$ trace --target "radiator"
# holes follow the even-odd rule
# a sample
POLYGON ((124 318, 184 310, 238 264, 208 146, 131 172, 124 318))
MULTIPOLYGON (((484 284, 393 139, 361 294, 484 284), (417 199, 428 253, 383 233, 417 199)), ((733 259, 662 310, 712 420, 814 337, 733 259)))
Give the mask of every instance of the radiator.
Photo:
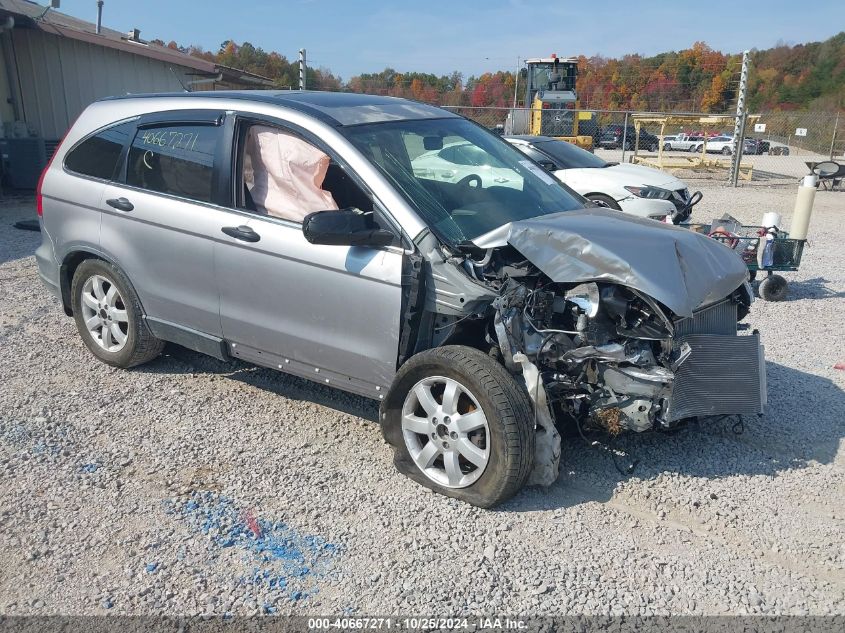
POLYGON ((666 418, 670 422, 689 417, 729 414, 752 415, 762 413, 766 400, 765 366, 764 351, 759 339, 759 334, 750 335, 688 334, 675 340, 677 345, 689 344, 691 353, 676 372, 666 418))
POLYGON ((737 331, 737 305, 730 297, 694 312, 693 316, 675 321, 675 339, 691 334, 711 334, 734 335, 737 331))

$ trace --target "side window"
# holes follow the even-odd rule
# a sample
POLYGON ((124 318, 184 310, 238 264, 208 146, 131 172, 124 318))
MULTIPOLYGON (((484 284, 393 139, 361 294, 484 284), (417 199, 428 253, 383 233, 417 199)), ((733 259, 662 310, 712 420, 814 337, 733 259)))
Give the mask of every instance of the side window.
POLYGON ((547 169, 556 169, 557 167, 554 161, 544 154, 530 146, 520 144, 514 146, 527 156, 547 169))
POLYGON ((173 124, 165 126, 148 127, 138 129, 129 151, 126 183, 132 186, 204 202, 212 202, 214 158, 218 145, 222 141, 223 128, 212 125, 184 125, 173 124))
POLYGON ((460 165, 469 166, 478 166, 478 160, 466 146, 454 146, 454 158, 453 162, 460 165))
POLYGON ((327 154, 293 132, 269 125, 243 122, 239 130, 239 154, 240 182, 237 186, 240 192, 238 207, 252 212, 300 223, 310 212, 353 208, 366 212, 373 212, 373 201, 344 169, 327 154))
POLYGON ((448 162, 457 163, 455 147, 452 146, 442 149, 438 154, 439 157, 448 162))
POLYGON ((108 180, 113 179, 123 149, 134 126, 134 122, 127 122, 106 129, 86 139, 69 152, 65 160, 65 167, 69 170, 82 175, 108 180))

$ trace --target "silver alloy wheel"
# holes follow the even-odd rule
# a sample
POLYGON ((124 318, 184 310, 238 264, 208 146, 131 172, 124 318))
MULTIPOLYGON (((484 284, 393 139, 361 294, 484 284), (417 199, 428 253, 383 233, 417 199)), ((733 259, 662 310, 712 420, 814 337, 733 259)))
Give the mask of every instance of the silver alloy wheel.
POLYGON ((419 381, 409 392, 403 404, 401 425, 406 446, 414 462, 427 477, 439 485, 449 488, 462 488, 472 485, 481 477, 490 459, 491 439, 487 418, 477 400, 467 388, 456 380, 440 376, 432 376, 419 381))
POLYGON ((128 336, 128 318, 125 304, 115 284, 107 278, 100 275, 93 275, 86 280, 83 286, 81 294, 82 317, 86 328, 93 339, 100 347, 109 352, 118 352, 125 346, 128 336))

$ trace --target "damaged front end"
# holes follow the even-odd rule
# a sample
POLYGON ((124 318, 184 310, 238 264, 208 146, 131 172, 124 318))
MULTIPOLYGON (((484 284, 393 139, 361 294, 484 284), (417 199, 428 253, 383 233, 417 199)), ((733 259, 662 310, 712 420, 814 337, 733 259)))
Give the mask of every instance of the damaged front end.
POLYGON ((763 350, 757 332, 740 334, 738 323, 747 315, 752 299, 744 265, 736 255, 715 242, 680 229, 656 230, 654 224, 594 212, 563 214, 557 219, 514 223, 490 238, 478 240, 486 245, 450 259, 479 285, 495 293, 484 314, 477 307, 472 317, 450 317, 455 332, 475 330, 480 319, 486 323, 486 345, 512 373, 521 375, 535 408, 536 445, 535 468, 529 483, 549 485, 557 478, 561 439, 556 428, 568 423, 601 429, 611 434, 671 428, 687 418, 721 415, 754 415, 762 412, 766 398, 763 350))
POLYGON ((684 417, 733 413, 759 413, 762 403, 761 389, 748 390, 748 378, 760 385, 760 355, 743 354, 749 346, 759 347, 758 334, 737 337, 737 320, 741 310, 746 311, 748 298, 744 288, 698 311, 689 319, 671 319, 664 309, 636 291, 615 285, 590 282, 576 285, 548 284, 531 288, 511 278, 501 297, 496 300, 496 340, 505 363, 511 350, 517 348, 540 369, 549 400, 561 413, 576 419, 590 419, 613 433, 623 430, 642 431, 658 426, 666 428, 684 417), (678 394, 678 381, 695 388, 696 394, 678 394))
MULTIPOLYGON (((737 320, 747 312, 750 296, 744 285, 717 302, 700 308, 689 318, 677 318, 655 301, 633 289, 609 283, 558 284, 550 281, 539 273, 521 278, 509 277, 495 303, 492 340, 498 347, 503 363, 513 370, 521 369, 536 407, 550 410, 536 416, 548 443, 556 443, 555 430, 543 423, 552 420, 596 427, 614 435, 626 430, 640 432, 655 428, 668 429, 684 418, 725 414, 756 414, 762 411, 765 395, 762 350, 757 333, 738 337, 737 320)), ((549 483, 557 477, 556 468, 547 464, 534 478, 534 483, 549 483)), ((555 453, 554 446, 545 451, 555 453)))

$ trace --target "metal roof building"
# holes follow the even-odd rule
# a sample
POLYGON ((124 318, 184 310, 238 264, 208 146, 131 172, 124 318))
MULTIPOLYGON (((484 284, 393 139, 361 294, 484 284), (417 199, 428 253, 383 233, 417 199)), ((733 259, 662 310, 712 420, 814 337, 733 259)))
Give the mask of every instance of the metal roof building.
POLYGON ((27 0, 0 0, 0 133, 3 157, 2 168, 7 186, 18 187, 31 180, 31 174, 43 165, 41 154, 48 155, 78 114, 91 102, 104 97, 123 94, 183 90, 183 85, 203 90, 264 88, 272 86, 272 81, 264 77, 220 65, 142 40, 138 31, 134 29, 124 33, 81 20, 27 0), (21 161, 29 162, 42 163, 22 170, 21 161), (36 139, 42 139, 40 150, 36 139))

